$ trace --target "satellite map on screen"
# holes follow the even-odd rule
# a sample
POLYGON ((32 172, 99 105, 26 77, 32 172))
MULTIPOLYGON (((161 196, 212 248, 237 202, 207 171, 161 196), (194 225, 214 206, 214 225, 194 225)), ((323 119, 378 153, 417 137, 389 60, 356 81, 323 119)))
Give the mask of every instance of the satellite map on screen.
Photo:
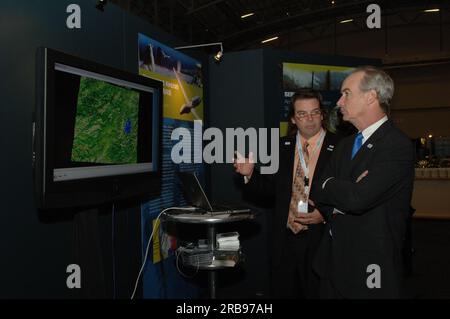
POLYGON ((71 161, 108 164, 126 164, 137 163, 137 143, 139 100, 139 92, 91 78, 81 77, 78 95, 73 144, 71 161))

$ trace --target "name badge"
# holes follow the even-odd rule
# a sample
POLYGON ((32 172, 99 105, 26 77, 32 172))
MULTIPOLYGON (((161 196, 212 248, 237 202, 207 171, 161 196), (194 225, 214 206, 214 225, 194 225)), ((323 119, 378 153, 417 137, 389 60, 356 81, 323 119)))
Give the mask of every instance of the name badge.
POLYGON ((301 199, 298 203, 297 208, 297 212, 300 213, 308 213, 308 202, 306 202, 302 200, 301 199))

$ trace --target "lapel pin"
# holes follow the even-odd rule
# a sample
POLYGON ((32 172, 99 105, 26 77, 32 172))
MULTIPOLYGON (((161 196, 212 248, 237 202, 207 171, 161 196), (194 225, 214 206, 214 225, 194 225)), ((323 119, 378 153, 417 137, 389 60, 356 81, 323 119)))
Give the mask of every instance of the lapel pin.
POLYGON ((291 143, 289 141, 285 141, 285 145, 290 145, 291 143))
POLYGON ((367 148, 371 149, 373 146, 373 144, 369 144, 368 143, 367 148))

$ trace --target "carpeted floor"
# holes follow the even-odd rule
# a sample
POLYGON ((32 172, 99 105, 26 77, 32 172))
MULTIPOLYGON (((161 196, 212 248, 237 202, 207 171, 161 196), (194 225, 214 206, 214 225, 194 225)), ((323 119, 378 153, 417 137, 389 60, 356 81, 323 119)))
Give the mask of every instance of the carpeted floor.
MULTIPOLYGON (((413 254, 412 252, 409 267, 405 267, 409 274, 406 279, 407 293, 407 299, 450 299, 450 220, 413 219, 411 227, 413 254)), ((252 244, 248 239, 242 245, 249 256, 246 265, 241 272, 236 269, 228 271, 220 271, 218 275, 219 279, 219 298, 268 298, 268 269, 260 268, 268 262, 260 257, 261 247, 260 241, 252 244), (252 256, 252 251, 258 251, 257 256, 252 256)))
POLYGON ((411 298, 424 299, 433 298, 450 298, 450 220, 436 220, 414 219, 412 223, 412 244, 413 248, 412 263, 412 271, 407 281, 411 298))

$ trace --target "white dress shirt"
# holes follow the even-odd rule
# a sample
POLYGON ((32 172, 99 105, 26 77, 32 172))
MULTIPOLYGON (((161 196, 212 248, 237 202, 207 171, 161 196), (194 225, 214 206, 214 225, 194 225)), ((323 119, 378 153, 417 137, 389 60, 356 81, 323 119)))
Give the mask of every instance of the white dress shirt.
POLYGON ((385 116, 379 120, 368 127, 361 132, 363 136, 362 142, 362 146, 370 137, 382 124, 388 120, 388 118, 389 117, 385 116))

